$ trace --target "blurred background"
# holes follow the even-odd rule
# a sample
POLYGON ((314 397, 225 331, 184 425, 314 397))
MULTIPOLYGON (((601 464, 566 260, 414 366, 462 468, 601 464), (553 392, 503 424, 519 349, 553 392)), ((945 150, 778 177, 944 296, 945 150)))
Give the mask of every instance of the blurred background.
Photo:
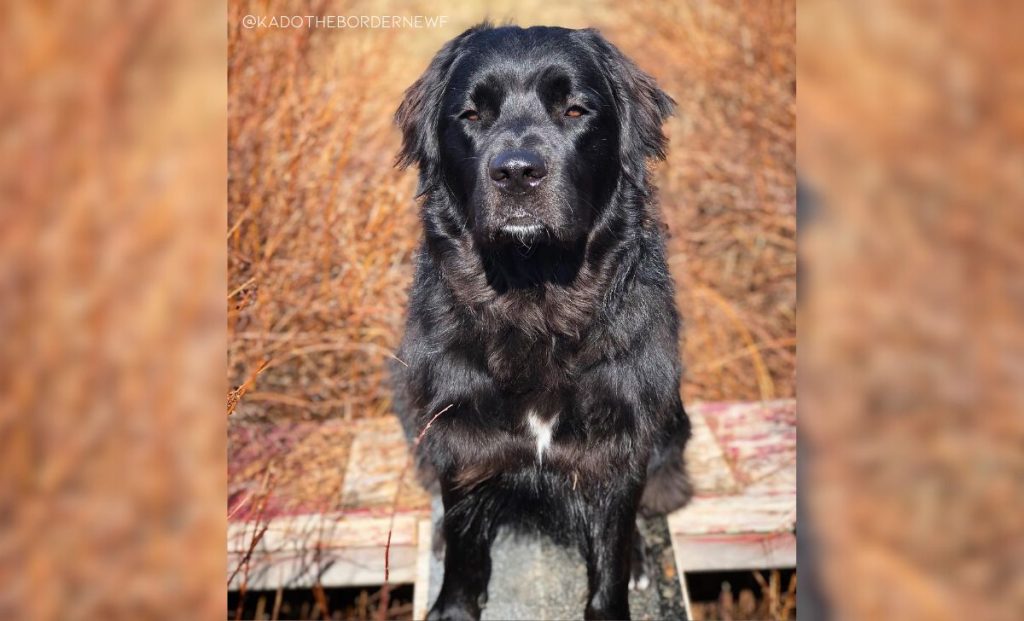
POLYGON ((220 618, 224 607, 225 378, 223 286, 226 281, 225 220, 225 7, 200 3, 58 1, 0 5, 0 359, 0 619, 95 619, 220 618))
MULTIPOLYGON (((411 175, 389 167, 397 137, 389 125, 394 102, 441 42, 479 17, 505 15, 482 7, 448 8, 426 3, 417 12, 452 16, 445 29, 409 31, 238 31, 243 8, 202 2, 98 2, 7 3, 0 7, 0 331, 0 617, 21 619, 224 618, 226 458, 225 394, 231 418, 367 416, 386 410, 386 395, 372 371, 395 341, 414 228, 411 175), (278 195, 302 207, 303 226, 282 219, 278 195), (391 76, 342 94, 343 76, 391 76), (267 206, 256 232, 245 229, 251 200, 267 206), (333 204, 380 206, 353 215, 322 209, 333 204), (315 356, 334 385, 316 375, 306 356, 315 356), (335 170, 359 171, 359 190, 335 170), (307 333, 327 329, 332 340, 310 340, 307 333), (350 265, 346 274, 332 273, 325 263, 350 265), (311 248, 300 250, 291 238, 304 235, 311 248), (229 119, 232 169, 225 164, 229 119), (354 368, 334 375, 346 355, 354 368), (336 344, 369 344, 356 353, 336 344), (233 85, 229 107, 224 67, 233 85)), ((797 5, 800 205, 800 619, 1018 619, 1024 606, 1024 428, 1021 355, 1024 144, 1021 7, 1012 3, 799 1, 797 5)), ((683 311, 689 319, 687 400, 792 395, 794 378, 790 276, 794 184, 791 87, 782 84, 792 47, 792 4, 684 2, 674 7, 547 4, 540 22, 598 26, 677 97, 681 114, 667 124, 673 151, 658 173, 683 311), (766 204, 780 210, 776 225, 759 213, 766 204), (666 48, 672 29, 686 36, 666 48)), ((254 13, 311 13, 258 4, 254 13)))
MULTIPOLYGON (((798 165, 802 183, 800 235, 800 495, 812 532, 800 542, 801 588, 809 587, 802 570, 820 568, 824 600, 839 619, 1015 619, 1024 612, 1024 373, 1022 351, 1024 228, 1024 110, 1021 106, 1024 41, 1010 33, 1024 16, 1020 3, 811 1, 798 3, 798 165)), ((817 604, 806 608, 812 619, 825 614, 817 604)))

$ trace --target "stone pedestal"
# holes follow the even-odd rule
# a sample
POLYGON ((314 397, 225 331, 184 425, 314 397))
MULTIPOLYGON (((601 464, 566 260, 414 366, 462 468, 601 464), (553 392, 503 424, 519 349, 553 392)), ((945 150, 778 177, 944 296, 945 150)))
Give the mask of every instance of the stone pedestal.
MULTIPOLYGON (((489 600, 481 615, 483 620, 556 620, 583 619, 586 594, 586 570, 584 561, 576 550, 562 547, 543 537, 514 536, 501 531, 492 549, 492 574, 488 591, 489 600)), ((639 525, 647 547, 647 571, 651 581, 647 589, 630 591, 630 607, 632 619, 686 619, 679 580, 667 524, 664 517, 650 520, 641 520, 639 525)), ((432 605, 439 591, 443 575, 443 559, 438 555, 431 554, 429 577, 428 602, 432 605)), ((432 517, 435 537, 443 514, 442 504, 438 496, 432 500, 432 517)))

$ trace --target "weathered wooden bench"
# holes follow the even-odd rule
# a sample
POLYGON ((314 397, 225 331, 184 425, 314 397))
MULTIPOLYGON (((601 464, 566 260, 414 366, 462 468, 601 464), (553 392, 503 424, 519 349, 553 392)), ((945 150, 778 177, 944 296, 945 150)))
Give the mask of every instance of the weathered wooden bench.
MULTIPOLYGON (((385 580, 385 551, 390 531, 387 571, 390 584, 415 583, 414 619, 423 619, 439 582, 439 562, 432 553, 431 499, 414 482, 403 434, 393 417, 351 423, 344 421, 274 425, 233 424, 230 432, 228 569, 231 587, 266 590, 322 585, 328 587, 381 585, 385 580)), ((689 608, 685 575, 691 572, 795 567, 796 475, 796 406, 793 400, 760 403, 703 403, 689 407, 695 433, 686 454, 697 494, 691 504, 659 523, 645 525, 653 540, 661 527, 670 541, 672 563, 662 563, 650 592, 632 597, 635 618, 668 618, 675 597, 689 608)), ((543 541, 500 544, 495 553, 495 573, 485 618, 507 618, 522 615, 555 618, 569 613, 558 605, 574 605, 583 586, 578 563, 543 541)), ((663 558, 670 548, 664 544, 653 553, 663 558)))

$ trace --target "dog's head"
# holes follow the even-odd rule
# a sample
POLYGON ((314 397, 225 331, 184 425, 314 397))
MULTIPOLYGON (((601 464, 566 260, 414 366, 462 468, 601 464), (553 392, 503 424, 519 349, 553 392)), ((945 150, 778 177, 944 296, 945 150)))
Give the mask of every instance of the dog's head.
POLYGON ((646 190, 645 168, 648 158, 664 158, 665 138, 661 127, 675 103, 643 72, 596 31, 538 27, 491 27, 485 24, 464 32, 443 47, 420 78, 408 89, 395 117, 404 137, 398 164, 420 166, 420 193, 449 192, 462 222, 482 245, 508 242, 572 244, 583 238, 599 219, 621 180, 646 190))

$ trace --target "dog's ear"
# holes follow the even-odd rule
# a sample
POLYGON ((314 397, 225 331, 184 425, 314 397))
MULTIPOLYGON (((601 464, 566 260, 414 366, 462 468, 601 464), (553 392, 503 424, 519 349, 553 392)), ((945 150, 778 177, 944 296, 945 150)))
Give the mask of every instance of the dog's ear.
POLYGON ((434 171, 439 158, 439 149, 436 135, 442 97, 453 67, 462 52, 463 45, 475 32, 491 27, 486 23, 482 23, 462 33, 444 45, 432 60, 423 74, 405 91, 404 98, 395 115, 395 121, 402 133, 402 146, 395 164, 402 169, 414 164, 419 165, 421 182, 434 171))
POLYGON ((645 188, 646 164, 647 159, 663 160, 666 155, 667 140, 662 129, 663 122, 674 113, 675 101, 660 89, 653 77, 643 71, 594 28, 578 31, 585 44, 595 56, 613 95, 615 108, 620 120, 621 162, 625 175, 641 188, 645 188))

